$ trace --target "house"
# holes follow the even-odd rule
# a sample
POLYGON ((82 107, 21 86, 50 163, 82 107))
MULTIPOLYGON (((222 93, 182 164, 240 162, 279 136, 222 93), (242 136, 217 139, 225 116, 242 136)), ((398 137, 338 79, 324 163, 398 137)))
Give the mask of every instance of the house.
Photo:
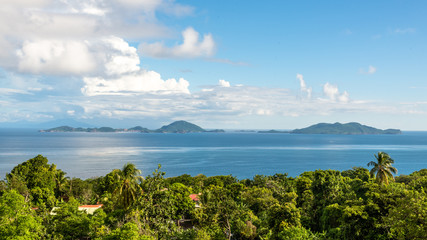
MULTIPOLYGON (((103 206, 103 204, 99 204, 95 205, 82 205, 78 207, 79 212, 80 211, 84 211, 88 214, 89 214, 93 215, 95 211, 103 206)), ((50 215, 56 215, 56 210, 60 208, 58 207, 53 207, 50 213, 50 215)))
POLYGON ((199 195, 200 197, 201 193, 197 194, 190 194, 189 196, 194 203, 195 203, 195 207, 198 208, 200 208, 200 200, 199 195))
POLYGON ((78 207, 78 210, 83 211, 84 211, 88 214, 89 214, 93 215, 95 211, 96 210, 102 207, 104 205, 102 204, 99 204, 95 205, 83 205, 78 207))

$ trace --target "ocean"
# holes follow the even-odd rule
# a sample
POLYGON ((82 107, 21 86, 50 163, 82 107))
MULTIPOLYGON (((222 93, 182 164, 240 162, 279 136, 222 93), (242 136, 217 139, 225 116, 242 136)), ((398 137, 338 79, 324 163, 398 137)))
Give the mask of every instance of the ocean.
POLYGON ((2 179, 16 165, 40 154, 46 157, 59 168, 66 172, 67 176, 85 179, 104 175, 128 162, 133 163, 142 171, 144 176, 151 174, 160 163, 167 177, 189 174, 193 176, 203 174, 207 176, 222 175, 232 175, 240 179, 251 178, 256 175, 272 175, 276 173, 286 173, 293 178, 306 171, 321 169, 347 170, 355 166, 367 167, 367 163, 375 159, 374 154, 380 151, 387 152, 394 160, 399 174, 408 174, 427 167, 427 132, 404 132, 400 135, 322 135, 276 134, 244 132, 172 134, 140 133, 41 133, 33 129, 0 129, 0 175, 2 179))

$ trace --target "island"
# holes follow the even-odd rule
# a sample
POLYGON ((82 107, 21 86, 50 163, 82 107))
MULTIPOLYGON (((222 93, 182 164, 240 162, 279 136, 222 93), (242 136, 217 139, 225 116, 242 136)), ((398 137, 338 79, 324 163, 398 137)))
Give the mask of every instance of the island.
POLYGON ((267 131, 258 131, 258 133, 290 133, 290 131, 285 131, 273 130, 269 130, 267 131))
POLYGON ((361 124, 356 122, 352 122, 343 124, 337 122, 332 124, 326 123, 321 123, 310 126, 306 128, 296 129, 289 133, 296 134, 336 134, 351 135, 384 134, 401 134, 401 130, 397 129, 389 129, 383 130, 361 124))
POLYGON ((134 127, 126 129, 127 128, 113 128, 109 127, 91 128, 86 128, 78 127, 76 128, 68 126, 62 126, 48 129, 44 130, 39 130, 39 132, 126 132, 149 133, 189 133, 212 132, 217 132, 215 133, 224 132, 222 129, 206 130, 192 123, 186 121, 180 120, 181 121, 176 121, 168 125, 163 126, 160 128, 155 130, 151 130, 147 128, 139 126, 134 127))

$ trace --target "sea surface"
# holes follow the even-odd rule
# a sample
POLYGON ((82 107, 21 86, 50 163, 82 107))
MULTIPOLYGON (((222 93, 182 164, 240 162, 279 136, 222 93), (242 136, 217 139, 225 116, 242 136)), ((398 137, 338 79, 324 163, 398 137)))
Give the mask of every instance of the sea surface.
POLYGON ((304 172, 319 169, 347 170, 355 166, 367 167, 367 163, 375 159, 374 154, 380 151, 388 152, 395 161, 394 165, 401 174, 408 174, 427 167, 427 132, 405 132, 400 135, 315 135, 240 133, 231 132, 221 133, 162 134, 126 133, 41 133, 33 129, 0 129, 0 179, 16 165, 40 154, 48 158, 50 163, 54 163, 71 177, 88 178, 104 175, 116 168, 120 168, 127 162, 134 163, 142 171, 144 176, 151 174, 160 163, 167 177, 189 174, 193 176, 203 174, 207 176, 220 175, 233 175, 240 179, 251 178, 256 174, 269 175, 284 173, 294 177, 304 172))

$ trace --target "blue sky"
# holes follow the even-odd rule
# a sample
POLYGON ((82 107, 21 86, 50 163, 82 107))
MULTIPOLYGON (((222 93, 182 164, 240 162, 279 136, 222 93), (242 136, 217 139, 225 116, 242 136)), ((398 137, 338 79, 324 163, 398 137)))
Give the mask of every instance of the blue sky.
POLYGON ((7 0, 0 8, 0 126, 24 122, 37 123, 69 118, 100 126, 130 127, 137 125, 155 128, 175 120, 187 120, 208 128, 228 128, 285 129, 299 128, 319 122, 343 122, 356 121, 379 128, 399 128, 405 130, 426 130, 427 110, 427 81, 425 72, 427 61, 425 1, 329 1, 185 1, 159 0, 62 0, 7 0))

